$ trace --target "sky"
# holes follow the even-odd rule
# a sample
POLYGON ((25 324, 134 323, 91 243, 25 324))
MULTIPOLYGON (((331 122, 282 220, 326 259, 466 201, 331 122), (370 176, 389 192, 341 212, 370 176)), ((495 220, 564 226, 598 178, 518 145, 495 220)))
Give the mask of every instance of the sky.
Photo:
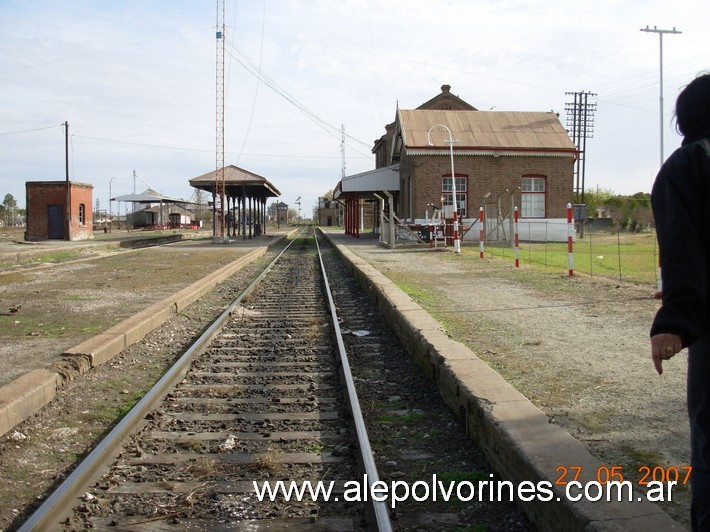
MULTIPOLYGON (((681 144, 673 122, 673 105, 679 90, 699 73, 710 69, 707 38, 710 2, 699 0, 365 0, 225 0, 225 161, 267 178, 282 194, 279 200, 293 206, 299 196, 304 215, 339 181, 343 170, 350 175, 374 169, 373 143, 394 119, 396 108, 413 109, 438 94, 445 83, 452 92, 480 110, 511 111, 556 111, 564 125, 571 91, 596 93, 593 134, 586 144, 586 190, 604 189, 623 195, 649 191, 661 161, 660 126, 664 129, 664 158, 681 144), (683 32, 663 35, 663 118, 660 112, 660 34, 639 31, 647 26, 683 32)), ((0 199, 11 193, 22 208, 25 204, 25 181, 65 180, 65 126, 69 123, 69 179, 91 185, 100 210, 109 209, 109 198, 152 188, 168 196, 189 199, 194 192, 188 180, 216 169, 216 54, 217 0, 63 0, 0 0, 0 199)))

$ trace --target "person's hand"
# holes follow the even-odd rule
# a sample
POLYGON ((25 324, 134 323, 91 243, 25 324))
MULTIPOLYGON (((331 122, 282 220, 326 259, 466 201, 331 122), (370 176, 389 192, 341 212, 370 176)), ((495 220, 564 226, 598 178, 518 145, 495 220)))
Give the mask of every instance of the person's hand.
POLYGON ((682 349, 682 340, 678 335, 672 334, 662 333, 653 336, 651 339, 651 354, 654 366, 658 374, 662 374, 662 360, 668 360, 671 358, 682 349))

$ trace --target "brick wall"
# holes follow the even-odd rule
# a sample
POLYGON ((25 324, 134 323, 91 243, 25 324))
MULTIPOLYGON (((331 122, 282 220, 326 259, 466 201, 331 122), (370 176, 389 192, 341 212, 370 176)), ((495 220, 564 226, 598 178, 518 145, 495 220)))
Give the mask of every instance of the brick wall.
POLYGON ((67 240, 80 240, 93 238, 92 222, 93 218, 93 185, 77 183, 70 183, 71 205, 71 224, 67 239, 66 214, 66 181, 54 181, 50 182, 26 182, 26 196, 27 222, 25 236, 26 241, 38 241, 50 239, 50 229, 55 233, 51 237, 67 240), (56 206, 58 215, 61 220, 61 226, 51 227, 49 218, 50 206, 56 206), (80 220, 80 213, 83 204, 83 220, 80 220))
MULTIPOLYGON (((523 176, 546 177, 546 218, 564 218, 566 214, 566 207, 573 197, 573 157, 505 156, 475 156, 455 155, 454 168, 457 177, 463 175, 467 176, 468 196, 468 217, 477 217, 478 209, 486 202, 492 202, 504 190, 517 190, 513 197, 516 205, 520 207, 520 195, 519 188, 523 176), (487 200, 483 198, 487 193, 491 193, 487 200)), ((431 203, 439 205, 442 192, 442 176, 451 174, 451 163, 449 155, 409 156, 403 155, 400 164, 401 185, 399 209, 400 216, 406 218, 423 218, 427 204, 431 203), (413 183, 411 190, 411 213, 409 208, 410 202, 409 178, 413 183)), ((511 202, 506 195, 506 202, 511 202)))

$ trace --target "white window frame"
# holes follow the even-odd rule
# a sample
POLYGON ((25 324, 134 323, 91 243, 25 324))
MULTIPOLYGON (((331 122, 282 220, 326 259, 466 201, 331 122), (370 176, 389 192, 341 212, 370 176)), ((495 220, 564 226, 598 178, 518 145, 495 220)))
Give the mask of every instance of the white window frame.
POLYGON ((546 177, 542 176, 524 176, 521 180, 521 218, 545 218, 546 210, 546 177))
MULTIPOLYGON (((467 217, 468 212, 467 205, 467 184, 468 176, 460 175, 455 175, 456 183, 457 211, 459 218, 467 217)), ((451 175, 446 175, 442 177, 442 196, 443 206, 448 206, 453 205, 452 196, 452 186, 451 175)))

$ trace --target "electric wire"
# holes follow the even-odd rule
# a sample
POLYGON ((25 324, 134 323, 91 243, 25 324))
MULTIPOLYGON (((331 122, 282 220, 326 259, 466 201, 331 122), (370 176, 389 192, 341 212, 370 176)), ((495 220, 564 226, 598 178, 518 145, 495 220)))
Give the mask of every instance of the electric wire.
MULTIPOLYGON (((253 121, 253 119, 255 112, 257 99, 261 82, 260 78, 257 78, 257 84, 254 93, 250 115, 248 119, 243 141, 237 157, 236 165, 238 165, 247 142, 253 121)), ((261 33, 259 57, 258 69, 261 71, 264 42, 264 36, 266 12, 265 0, 262 0, 262 20, 261 33)), ((235 12, 235 19, 236 17, 236 10, 235 12)))
POLYGON ((0 136, 6 136, 33 132, 51 129, 58 127, 63 127, 64 123, 56 125, 48 126, 37 128, 23 130, 8 132, 0 132, 0 136))
MULTIPOLYGON (((227 53, 236 61, 248 72, 263 83, 278 95, 290 103, 306 117, 332 137, 340 141, 341 131, 339 127, 330 124, 297 100, 267 74, 246 55, 227 40, 228 46, 227 53)), ((346 133, 346 137, 369 148, 372 146, 346 133)), ((363 156, 370 157, 355 149, 351 145, 351 149, 363 156)))

